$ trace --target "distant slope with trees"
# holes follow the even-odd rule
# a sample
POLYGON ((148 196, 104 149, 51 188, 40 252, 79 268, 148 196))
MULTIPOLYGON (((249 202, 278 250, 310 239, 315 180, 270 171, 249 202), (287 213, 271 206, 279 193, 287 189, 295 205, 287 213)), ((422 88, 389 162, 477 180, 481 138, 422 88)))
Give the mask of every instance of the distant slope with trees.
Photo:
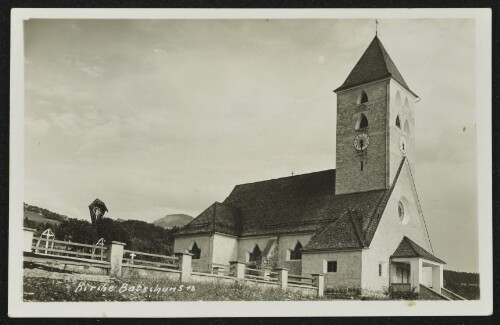
POLYGON ((445 270, 443 272, 444 287, 469 300, 475 300, 480 298, 480 290, 479 286, 480 280, 478 273, 461 272, 445 270))
POLYGON ((143 221, 133 220, 121 220, 119 221, 108 218, 104 218, 98 222, 94 226, 88 221, 63 216, 45 209, 25 204, 24 213, 24 226, 36 229, 35 236, 39 236, 45 230, 49 228, 53 231, 57 240, 66 240, 74 242, 89 244, 95 244, 100 238, 104 238, 107 243, 113 240, 126 243, 126 249, 165 255, 169 255, 173 253, 174 233, 180 228, 176 227, 168 229, 143 221))

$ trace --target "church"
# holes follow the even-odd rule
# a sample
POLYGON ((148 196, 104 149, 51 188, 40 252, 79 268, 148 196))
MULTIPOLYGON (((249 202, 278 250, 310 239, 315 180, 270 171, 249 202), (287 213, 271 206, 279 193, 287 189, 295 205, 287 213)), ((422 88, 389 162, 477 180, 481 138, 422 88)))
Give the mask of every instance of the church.
POLYGON ((215 266, 228 266, 230 261, 244 262, 250 267, 266 269, 287 268, 290 274, 307 276, 317 273, 325 274, 325 289, 359 289, 363 292, 385 292, 390 288, 405 288, 417 292, 424 286, 440 293, 443 285, 443 261, 435 256, 427 230, 415 183, 415 111, 419 98, 409 87, 379 39, 375 36, 342 85, 334 90, 337 96, 336 169, 237 185, 223 202, 215 202, 176 234, 174 251, 193 253, 193 264, 200 268, 209 269, 215 266))

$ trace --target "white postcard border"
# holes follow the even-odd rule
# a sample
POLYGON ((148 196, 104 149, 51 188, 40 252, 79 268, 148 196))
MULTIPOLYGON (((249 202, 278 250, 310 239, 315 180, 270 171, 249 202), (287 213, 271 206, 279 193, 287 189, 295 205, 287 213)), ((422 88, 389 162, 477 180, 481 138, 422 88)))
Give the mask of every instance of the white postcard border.
POLYGON ((491 9, 485 9, 254 9, 250 10, 242 9, 13 9, 11 15, 11 73, 10 184, 9 215, 9 299, 8 313, 10 317, 189 317, 320 316, 390 316, 459 315, 489 315, 493 312, 492 233, 492 209, 491 96, 491 9), (481 299, 477 301, 416 301, 414 305, 401 301, 324 301, 302 302, 23 302, 22 287, 23 280, 22 259, 22 224, 24 188, 24 74, 23 21, 31 18, 62 19, 240 19, 376 19, 467 18, 476 19, 477 63, 476 88, 478 159, 478 195, 479 263, 481 299))

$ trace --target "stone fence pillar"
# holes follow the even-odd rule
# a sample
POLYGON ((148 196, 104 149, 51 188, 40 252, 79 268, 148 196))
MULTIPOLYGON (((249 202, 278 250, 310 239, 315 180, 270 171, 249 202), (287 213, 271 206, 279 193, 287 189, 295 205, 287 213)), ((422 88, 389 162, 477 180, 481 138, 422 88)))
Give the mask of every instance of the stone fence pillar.
POLYGON ((110 263, 110 276, 115 277, 119 277, 121 276, 122 268, 122 263, 124 251, 124 248, 126 244, 121 242, 116 241, 112 241, 110 245, 108 245, 108 260, 110 263))
POLYGON ((312 274, 313 282, 314 286, 317 287, 318 291, 317 297, 323 297, 324 295, 324 275, 322 274, 312 274))
POLYGON ((222 268, 221 266, 212 266, 212 274, 216 275, 220 275, 222 271, 221 272, 222 268))
POLYGON ((36 230, 31 228, 28 228, 24 227, 23 230, 24 242, 23 251, 26 252, 31 252, 32 248, 33 237, 36 230))
POLYGON ((180 272, 181 270, 181 274, 180 281, 183 282, 187 282, 189 281, 191 277, 192 267, 192 256, 194 255, 188 252, 178 252, 173 254, 179 259, 178 262, 180 272))
POLYGON ((233 270, 234 274, 233 275, 237 278, 242 279, 244 278, 245 270, 245 263, 237 261, 230 261, 230 269, 233 270))
POLYGON ((288 284, 288 271, 290 271, 286 268, 280 268, 276 269, 278 273, 278 281, 281 285, 281 287, 282 289, 286 289, 288 284))

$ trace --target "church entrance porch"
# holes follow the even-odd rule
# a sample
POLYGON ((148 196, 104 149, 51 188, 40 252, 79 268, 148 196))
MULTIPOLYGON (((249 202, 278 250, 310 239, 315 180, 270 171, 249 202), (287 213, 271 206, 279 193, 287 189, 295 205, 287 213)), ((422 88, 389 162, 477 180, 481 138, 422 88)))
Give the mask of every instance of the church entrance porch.
POLYGON ((390 284, 392 290, 400 292, 412 292, 419 293, 420 289, 420 284, 430 288, 437 293, 441 293, 441 289, 443 285, 443 265, 439 263, 418 257, 411 257, 407 258, 401 257, 391 259, 389 274, 390 284))

